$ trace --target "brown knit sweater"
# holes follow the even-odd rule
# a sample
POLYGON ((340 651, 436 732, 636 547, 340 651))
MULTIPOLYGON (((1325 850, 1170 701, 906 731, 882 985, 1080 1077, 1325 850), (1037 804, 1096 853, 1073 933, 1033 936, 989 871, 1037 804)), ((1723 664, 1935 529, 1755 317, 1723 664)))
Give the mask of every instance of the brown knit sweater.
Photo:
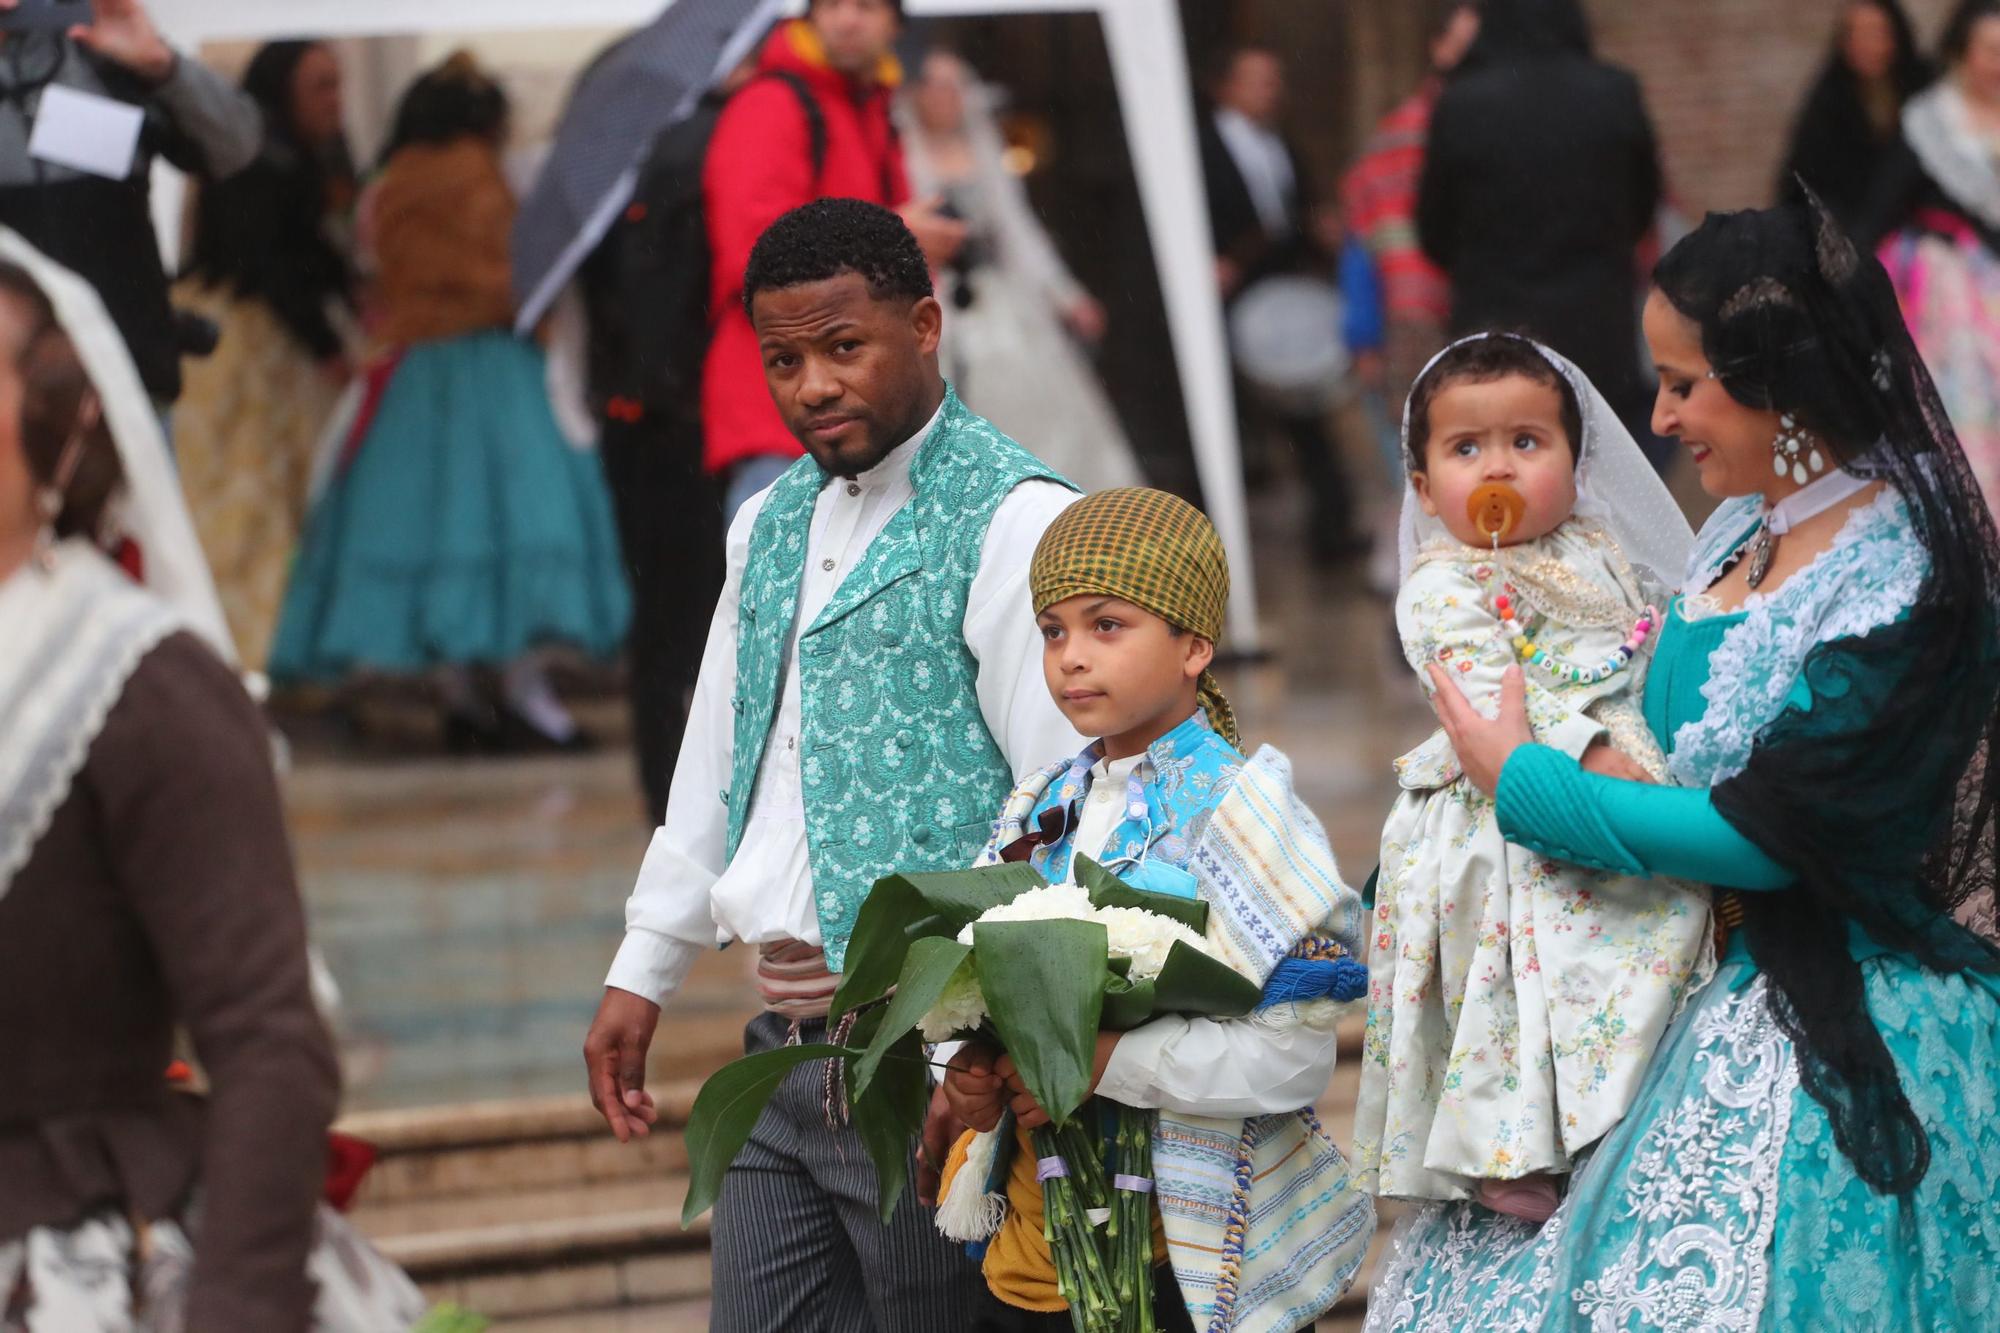
POLYGON ((415 144, 402 148, 390 160, 379 183, 373 206, 384 337, 395 344, 446 339, 481 330, 507 328, 513 320, 509 248, 516 203, 503 175, 496 147, 484 140, 466 136, 445 144, 415 144))

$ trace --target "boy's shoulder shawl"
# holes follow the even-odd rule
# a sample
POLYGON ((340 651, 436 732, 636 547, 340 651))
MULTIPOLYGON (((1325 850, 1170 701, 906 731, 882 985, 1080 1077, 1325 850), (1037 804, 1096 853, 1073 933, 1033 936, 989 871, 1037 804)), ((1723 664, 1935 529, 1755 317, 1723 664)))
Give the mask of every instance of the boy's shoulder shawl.
POLYGON ((1211 810, 1190 864, 1212 909, 1208 938, 1233 968, 1263 983, 1282 959, 1309 936, 1330 937, 1359 958, 1363 910, 1358 894, 1343 881, 1323 825, 1297 795, 1290 759, 1267 745, 1239 766, 1230 785, 1211 810))

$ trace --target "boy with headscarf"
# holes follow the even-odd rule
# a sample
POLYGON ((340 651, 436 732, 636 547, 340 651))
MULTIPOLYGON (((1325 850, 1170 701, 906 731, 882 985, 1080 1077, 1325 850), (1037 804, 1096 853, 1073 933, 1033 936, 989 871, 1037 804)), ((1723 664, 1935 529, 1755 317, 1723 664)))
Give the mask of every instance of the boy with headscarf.
MULTIPOLYGON (((1124 488, 1085 498, 1059 515, 1039 543, 1029 575, 1049 691, 1078 732, 1100 739, 1027 777, 1008 799, 981 863, 1026 860, 1051 880, 1067 878, 1081 853, 1139 889, 1208 901, 1210 949, 1266 989, 1262 1007, 1238 1020, 1169 1016, 1098 1039, 1094 1094, 1128 1106, 1158 1109, 1153 1136, 1155 1200, 1156 1316, 1163 1330, 1215 1327, 1288 1333, 1330 1307, 1354 1280, 1373 1229, 1373 1207, 1349 1185, 1347 1164, 1310 1112, 1333 1071, 1338 1000, 1360 994, 1359 899, 1342 881, 1320 825, 1292 793, 1289 761, 1268 747, 1245 759, 1233 712, 1210 671, 1230 586, 1226 557, 1211 523, 1188 503, 1160 491, 1124 488), (1293 1200, 1274 1217, 1268 1200, 1293 1200)), ((987 1295, 974 1327, 982 1333, 1070 1327, 1041 1220, 1041 1192, 1026 1132, 1048 1120, 1004 1055, 974 1043, 955 1055, 945 1090, 958 1116, 979 1131, 954 1146, 938 1226, 954 1239, 983 1243, 987 1295)))

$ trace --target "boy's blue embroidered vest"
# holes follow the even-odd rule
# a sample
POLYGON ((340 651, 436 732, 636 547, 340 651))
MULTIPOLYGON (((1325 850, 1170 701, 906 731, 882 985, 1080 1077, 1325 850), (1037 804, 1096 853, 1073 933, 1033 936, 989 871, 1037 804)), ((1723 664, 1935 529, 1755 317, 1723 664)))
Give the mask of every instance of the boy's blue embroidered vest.
MULTIPOLYGON (((942 416, 911 462, 913 498, 891 518, 798 642, 803 721, 801 775, 810 865, 828 969, 838 973, 859 906, 876 879, 897 870, 935 870, 969 866, 990 836, 992 818, 1015 776, 979 712, 976 662, 964 641, 963 620, 990 520, 1005 497, 1025 479, 1065 480, 963 405, 948 388, 942 416)), ((732 784, 724 796, 729 810, 728 855, 740 845, 778 701, 816 501, 829 476, 808 456, 792 466, 775 484, 756 520, 741 588, 732 784)))
MULTIPOLYGON (((1107 846, 1089 855, 1134 886, 1175 896, 1198 897, 1195 876, 1187 870, 1213 811, 1232 787, 1246 758, 1197 714, 1153 742, 1134 773, 1124 813, 1107 846)), ((1011 809, 1003 814, 995 836, 1044 826, 1044 813, 1061 808, 1066 814, 1060 835, 1033 849, 1028 862, 1053 883, 1073 875, 1074 837, 1081 802, 1090 790, 1090 766, 1103 756, 1100 740, 1075 760, 1045 769, 1049 785, 1022 826, 1009 829, 1011 809)))

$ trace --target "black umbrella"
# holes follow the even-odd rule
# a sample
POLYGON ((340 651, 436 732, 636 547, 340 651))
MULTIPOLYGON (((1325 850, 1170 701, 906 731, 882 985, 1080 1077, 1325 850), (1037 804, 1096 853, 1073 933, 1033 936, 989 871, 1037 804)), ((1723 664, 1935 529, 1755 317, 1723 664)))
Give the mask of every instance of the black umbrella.
POLYGON ((691 113, 701 95, 741 58, 781 12, 781 0, 671 0, 660 16, 607 49, 579 77, 556 131, 551 151, 536 183, 522 202, 512 237, 513 286, 520 313, 516 324, 523 332, 535 325, 629 201, 639 167, 659 134, 691 113))

